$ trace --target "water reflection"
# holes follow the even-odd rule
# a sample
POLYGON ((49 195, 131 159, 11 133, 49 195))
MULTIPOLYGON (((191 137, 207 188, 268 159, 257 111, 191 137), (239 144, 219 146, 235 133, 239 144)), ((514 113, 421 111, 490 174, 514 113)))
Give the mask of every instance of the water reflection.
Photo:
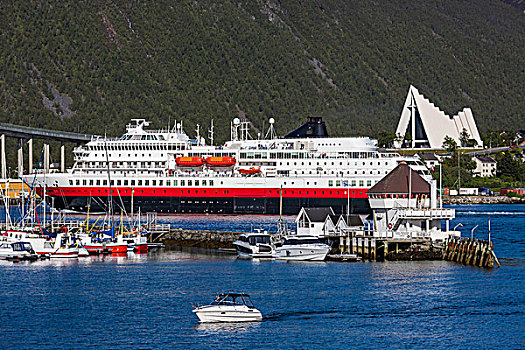
POLYGON ((203 335, 223 334, 240 333, 245 333, 256 330, 260 327, 260 322, 233 322, 231 323, 200 323, 196 324, 193 328, 203 335))

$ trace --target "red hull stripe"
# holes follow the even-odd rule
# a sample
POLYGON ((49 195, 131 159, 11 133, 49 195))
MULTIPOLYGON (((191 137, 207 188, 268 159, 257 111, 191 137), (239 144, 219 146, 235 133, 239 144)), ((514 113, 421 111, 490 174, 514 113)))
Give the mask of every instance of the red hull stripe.
MULTIPOLYGON (((224 188, 168 187, 138 187, 133 189, 133 197, 201 197, 207 197, 211 198, 218 197, 247 198, 280 198, 280 189, 248 188, 224 188)), ((295 188, 293 189, 283 189, 283 198, 347 198, 347 188, 295 188)), ((101 187, 48 187, 47 195, 54 196, 92 196, 108 196, 109 188, 101 187)), ((350 198, 368 198, 366 193, 369 188, 350 188, 350 198)), ((130 197, 132 192, 130 187, 111 188, 113 196, 130 197)), ((40 193, 42 188, 38 188, 40 193)))

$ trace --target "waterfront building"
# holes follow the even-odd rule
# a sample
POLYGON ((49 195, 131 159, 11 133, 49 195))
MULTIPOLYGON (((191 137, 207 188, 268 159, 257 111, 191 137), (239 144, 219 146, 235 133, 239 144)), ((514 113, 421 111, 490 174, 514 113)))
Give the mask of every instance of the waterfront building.
POLYGON ((425 164, 429 170, 434 171, 438 166, 440 162, 439 158, 437 157, 435 153, 418 153, 417 155, 425 164))
POLYGON ((455 216, 455 210, 446 208, 438 207, 437 203, 438 195, 435 180, 428 181, 415 172, 407 164, 401 164, 368 191, 370 207, 372 211, 374 230, 374 237, 398 239, 422 239, 443 240, 450 235, 459 235, 459 232, 450 231, 450 222, 455 216), (445 231, 441 230, 442 220, 445 221, 445 231))
POLYGON ((297 229, 297 235, 305 235, 322 236, 324 228, 327 217, 336 215, 331 207, 325 207, 307 208, 303 207, 300 211, 295 220, 297 229))
POLYGON ((464 131, 468 134, 468 138, 474 147, 482 148, 483 144, 472 113, 471 108, 465 108, 456 115, 452 117, 446 114, 431 102, 417 90, 414 86, 410 86, 405 103, 402 110, 401 115, 396 132, 397 138, 394 143, 394 148, 404 148, 417 149, 421 148, 434 149, 443 149, 443 143, 447 136, 453 139, 457 145, 461 145, 461 136, 464 131))
POLYGON ((323 227, 323 236, 331 236, 346 235, 347 232, 352 231, 363 231, 365 224, 363 220, 363 216, 356 214, 342 214, 334 215, 330 214, 326 216, 323 227))
POLYGON ((473 171, 473 176, 484 177, 491 177, 496 175, 497 167, 497 161, 491 157, 487 156, 476 156, 471 159, 476 163, 476 167, 473 171))

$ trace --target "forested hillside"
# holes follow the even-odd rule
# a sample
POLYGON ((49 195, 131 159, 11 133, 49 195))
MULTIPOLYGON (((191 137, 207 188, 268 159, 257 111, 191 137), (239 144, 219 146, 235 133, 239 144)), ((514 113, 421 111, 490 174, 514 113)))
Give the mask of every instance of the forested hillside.
POLYGON ((195 123, 201 123, 204 136, 211 119, 215 120, 217 141, 229 137, 229 120, 243 114, 259 128, 267 128, 270 116, 275 118, 278 133, 282 134, 303 121, 306 116, 324 116, 331 133, 339 135, 376 134, 380 131, 394 131, 410 83, 448 113, 453 114, 464 107, 471 107, 481 130, 523 127, 525 118, 525 16, 522 11, 500 0, 394 0, 390 1, 336 0, 313 1, 242 0, 74 1, 0 1, 0 121, 81 132, 120 135, 130 118, 148 118, 158 127, 182 118, 188 133, 192 135, 195 123))

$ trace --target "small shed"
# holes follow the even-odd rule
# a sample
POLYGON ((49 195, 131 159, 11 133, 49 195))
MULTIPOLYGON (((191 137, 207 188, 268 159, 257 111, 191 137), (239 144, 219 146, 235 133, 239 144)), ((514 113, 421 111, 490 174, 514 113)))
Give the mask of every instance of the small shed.
POLYGON ((305 208, 303 207, 296 218, 297 234, 306 235, 313 235, 318 236, 323 235, 323 228, 328 215, 335 215, 331 207, 313 208, 305 208))

